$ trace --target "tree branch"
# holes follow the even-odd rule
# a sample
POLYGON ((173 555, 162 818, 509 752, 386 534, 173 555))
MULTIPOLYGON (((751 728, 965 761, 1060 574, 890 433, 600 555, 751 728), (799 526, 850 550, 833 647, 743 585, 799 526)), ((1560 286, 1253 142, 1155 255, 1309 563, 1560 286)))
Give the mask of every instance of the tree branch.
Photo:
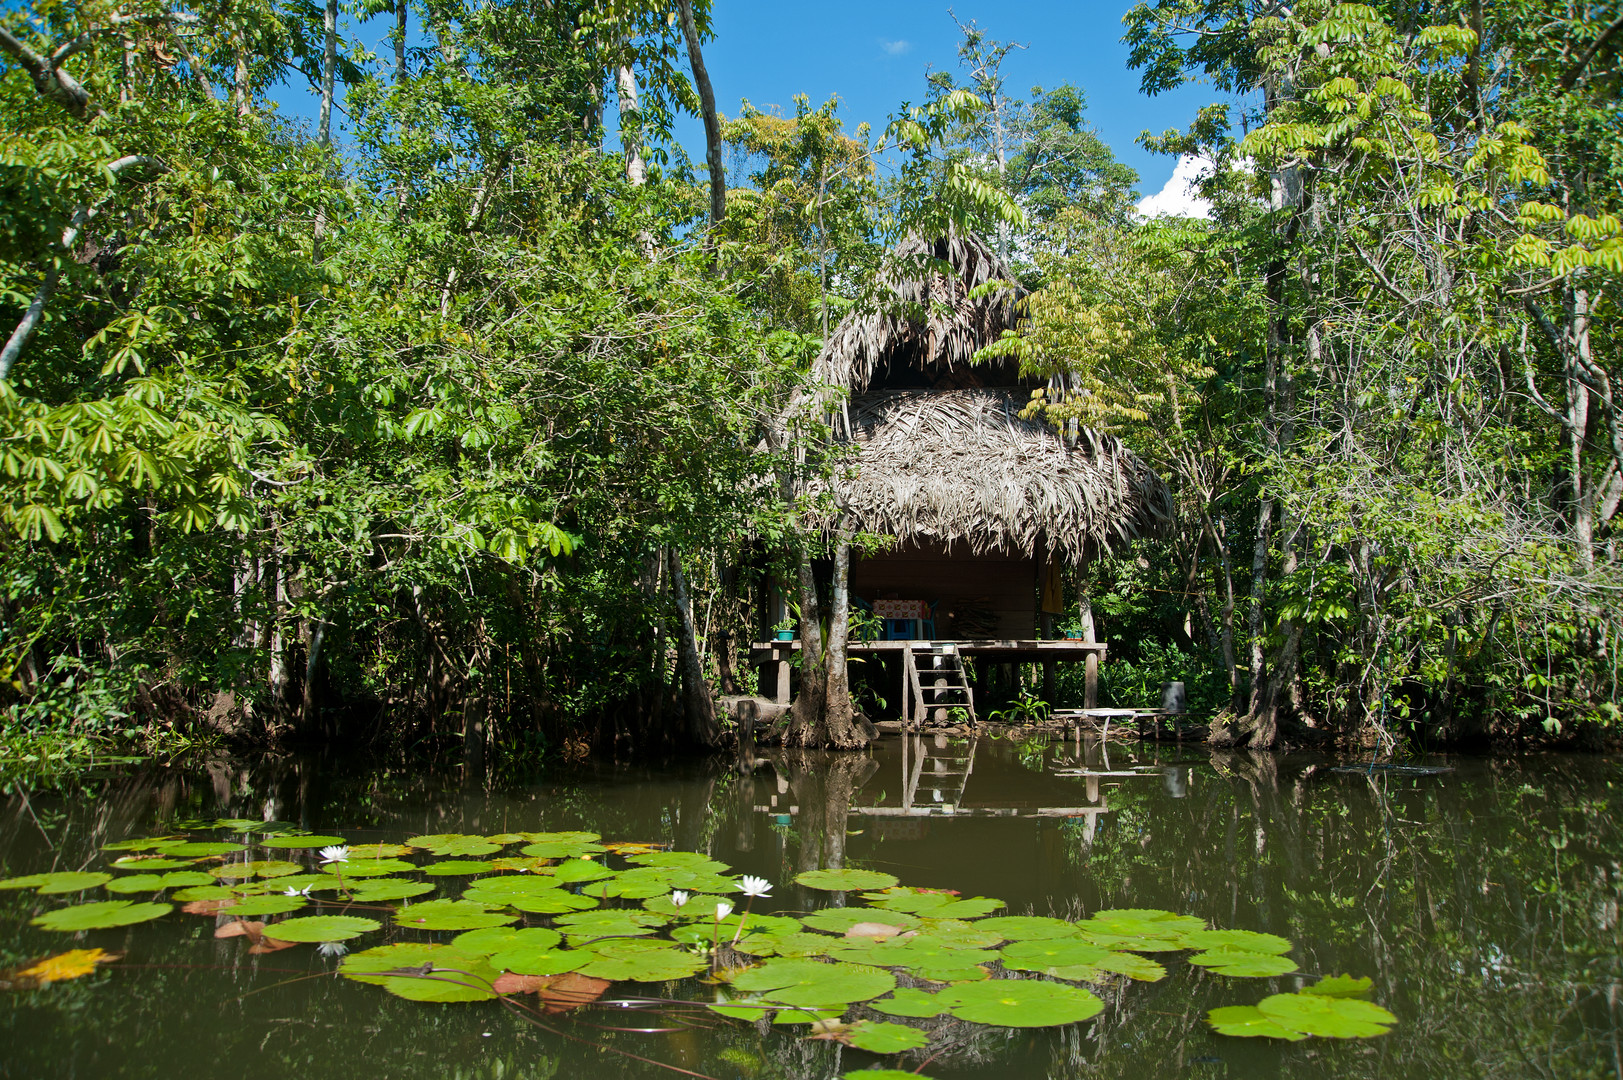
POLYGON ((1613 36, 1623 29, 1623 15, 1619 15, 1597 38, 1584 53, 1561 77, 1558 82, 1563 91, 1572 90, 1588 65, 1613 36))

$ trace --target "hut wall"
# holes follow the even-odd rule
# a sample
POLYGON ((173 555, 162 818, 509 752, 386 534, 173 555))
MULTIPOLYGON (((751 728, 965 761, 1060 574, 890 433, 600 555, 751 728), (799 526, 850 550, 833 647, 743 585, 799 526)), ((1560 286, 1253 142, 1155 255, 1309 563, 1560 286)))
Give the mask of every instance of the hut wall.
POLYGON ((895 594, 896 598, 925 600, 937 603, 936 636, 943 638, 1033 638, 1036 632, 1035 593, 1037 567, 1033 557, 996 552, 974 555, 964 546, 907 545, 866 558, 853 559, 850 574, 851 593, 869 602, 895 594), (992 629, 988 631, 957 625, 950 614, 967 608, 982 609, 989 613, 992 629))

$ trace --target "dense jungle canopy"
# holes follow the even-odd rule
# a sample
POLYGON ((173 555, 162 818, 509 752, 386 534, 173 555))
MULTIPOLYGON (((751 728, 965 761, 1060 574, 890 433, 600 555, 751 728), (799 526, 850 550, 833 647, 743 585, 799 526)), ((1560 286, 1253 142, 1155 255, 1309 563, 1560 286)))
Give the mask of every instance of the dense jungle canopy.
POLYGON ((784 113, 719 109, 702 61, 712 28, 708 0, 346 0, 345 17, 388 25, 392 50, 379 56, 341 37, 338 0, 42 1, 0 14, 0 724, 9 753, 114 740, 385 738, 399 745, 638 746, 725 737, 711 699, 742 687, 768 579, 823 572, 832 549, 804 495, 843 460, 821 416, 813 363, 840 317, 871 304, 899 240, 973 232, 988 239, 1020 279, 1021 319, 981 354, 1047 382, 1030 415, 1117 436, 1172 486, 1178 521, 1165 537, 1072 574, 1114 646, 1106 677, 1118 699, 1180 677, 1220 738, 1261 747, 1305 733, 1390 747, 1405 740, 1593 739, 1614 729, 1622 613, 1623 369, 1616 318, 1623 281, 1623 17, 1590 0, 1358 4, 1153 0, 1124 12, 1125 36, 1148 94, 1202 78, 1219 101, 1147 144, 1204 161, 1208 218, 1142 218, 1135 178, 1088 125, 1084 84, 1017 92, 1002 73, 1011 46, 966 23, 958 69, 933 72, 883 132, 845 128, 834 100, 784 113), (307 83, 322 101, 313 127, 281 116, 269 95, 307 83), (705 120, 706 160, 690 160, 672 134, 683 111, 705 120), (336 110, 353 136, 334 146, 336 110))

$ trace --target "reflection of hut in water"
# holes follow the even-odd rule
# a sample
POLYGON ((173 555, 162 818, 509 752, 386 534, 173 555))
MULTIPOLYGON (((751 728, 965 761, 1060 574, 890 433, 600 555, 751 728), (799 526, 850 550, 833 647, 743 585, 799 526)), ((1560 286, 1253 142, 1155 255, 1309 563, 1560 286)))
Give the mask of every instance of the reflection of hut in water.
MULTIPOLYGON (((1173 516, 1170 492, 1150 468, 1114 437, 1077 427, 1063 434, 1020 414, 1042 382, 1022 376, 1012 360, 972 365, 972 356, 1016 324, 1016 289, 983 287, 1013 280, 1013 273, 978 236, 960 235, 928 242, 913 237, 894 250, 884 303, 849 315, 833 332, 816 368, 823 381, 851 394, 835 428, 857 449, 854 466, 835 478, 833 495, 861 531, 895 538, 893 548, 851 560, 851 594, 886 619, 880 641, 852 644, 851 652, 889 654, 925 674, 903 684, 904 716, 911 705, 927 719, 946 719, 947 707, 966 703, 946 692, 963 655, 982 656, 984 663, 1099 659, 1105 647, 1091 640, 1053 639, 1053 619, 1061 610, 1060 570, 1163 530, 1173 516)), ((797 642, 757 644, 757 658, 768 663, 763 691, 788 700, 789 658, 797 642)))

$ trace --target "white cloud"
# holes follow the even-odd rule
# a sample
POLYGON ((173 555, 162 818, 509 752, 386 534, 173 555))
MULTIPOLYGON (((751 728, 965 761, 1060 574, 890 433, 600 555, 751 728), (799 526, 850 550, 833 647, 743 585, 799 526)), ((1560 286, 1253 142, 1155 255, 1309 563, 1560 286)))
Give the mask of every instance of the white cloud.
POLYGON ((1211 203, 1198 195, 1193 185, 1213 172, 1214 166, 1209 159, 1185 154, 1178 162, 1172 175, 1160 191, 1141 199, 1137 205, 1138 212, 1145 217, 1172 216, 1209 218, 1212 207, 1211 203))
POLYGON ((896 56, 909 52, 913 46, 908 40, 897 40, 893 41, 880 39, 879 44, 881 48, 887 55, 896 56))

